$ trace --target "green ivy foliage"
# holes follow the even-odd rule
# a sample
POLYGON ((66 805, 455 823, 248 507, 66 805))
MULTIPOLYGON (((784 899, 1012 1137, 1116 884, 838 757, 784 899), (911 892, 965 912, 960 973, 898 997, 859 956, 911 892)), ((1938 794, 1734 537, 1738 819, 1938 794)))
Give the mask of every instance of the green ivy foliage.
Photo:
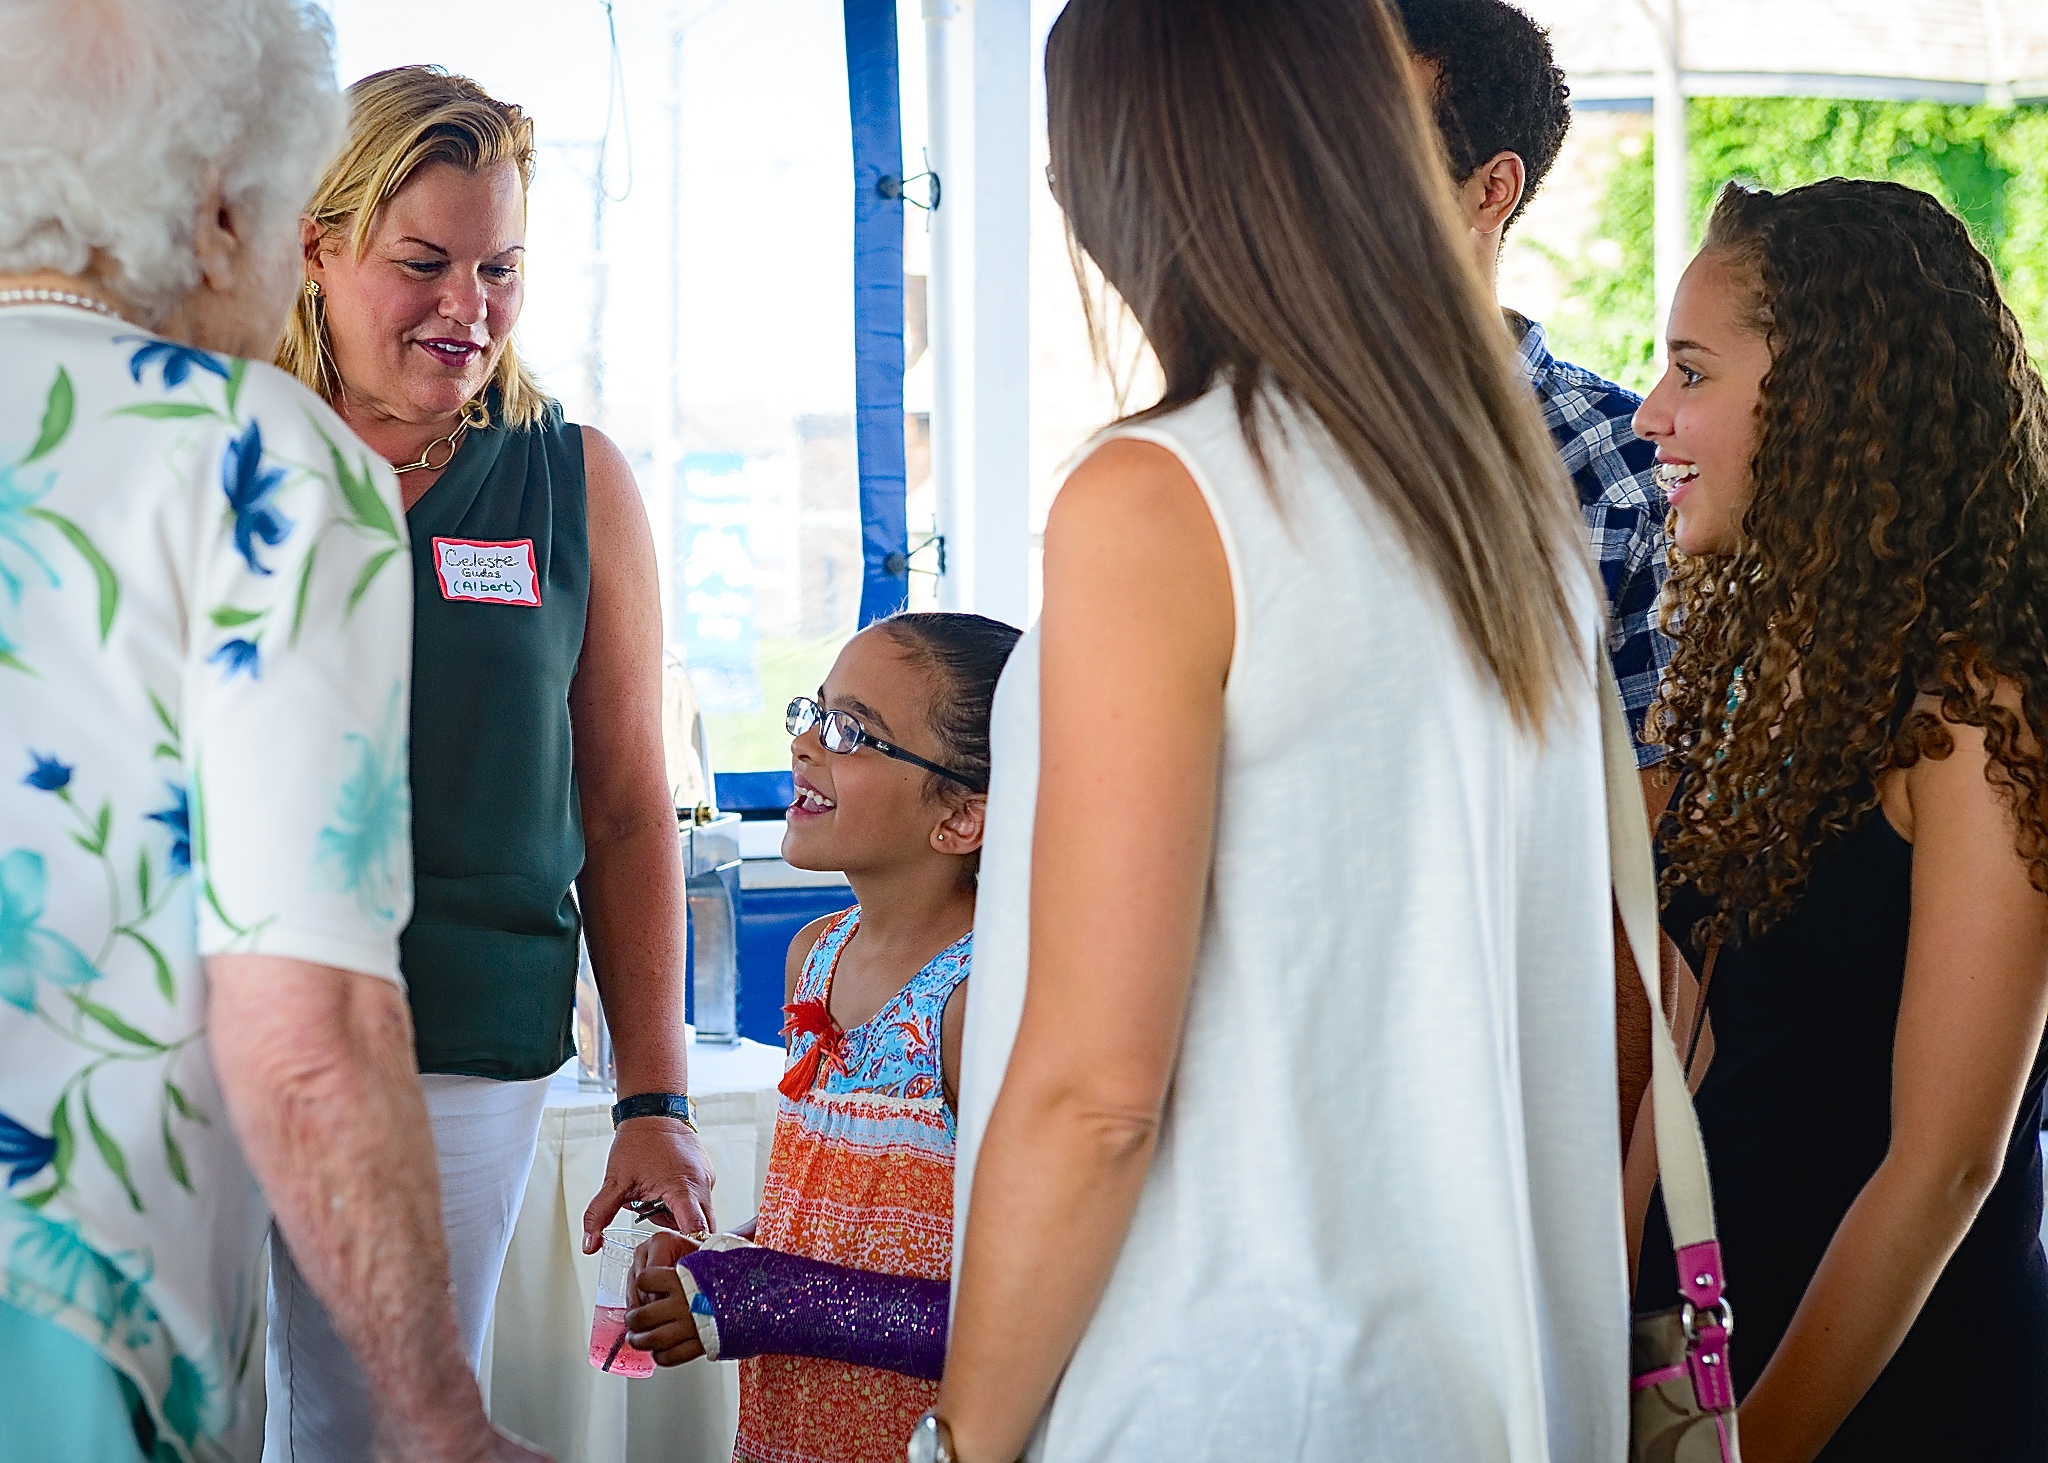
MULTIPOLYGON (((1736 179, 1780 191, 1831 176, 1889 180, 1925 190, 1956 212, 2000 272, 2008 302, 2022 324, 2037 362, 2048 361, 2048 167, 2048 107, 2005 108, 1802 98, 1697 98, 1688 105, 1689 175, 1695 239, 1722 185, 1736 179)), ((1653 381, 1654 253, 1654 141, 1646 136, 1637 150, 1618 154, 1589 243, 1574 258, 1543 250, 1563 276, 1573 309, 1545 324, 1556 352, 1640 391, 1653 381)))

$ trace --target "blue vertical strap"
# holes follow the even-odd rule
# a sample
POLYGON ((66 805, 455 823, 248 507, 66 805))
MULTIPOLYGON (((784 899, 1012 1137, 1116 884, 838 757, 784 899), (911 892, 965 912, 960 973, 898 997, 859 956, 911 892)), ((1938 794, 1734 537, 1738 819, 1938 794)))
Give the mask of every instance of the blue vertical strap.
POLYGON ((855 328, 858 471, 864 569, 859 623, 863 626, 906 607, 908 583, 905 441, 903 406, 904 347, 902 159, 897 36, 897 0, 844 0, 855 191, 855 328), (896 179, 895 196, 884 195, 883 179, 896 179))

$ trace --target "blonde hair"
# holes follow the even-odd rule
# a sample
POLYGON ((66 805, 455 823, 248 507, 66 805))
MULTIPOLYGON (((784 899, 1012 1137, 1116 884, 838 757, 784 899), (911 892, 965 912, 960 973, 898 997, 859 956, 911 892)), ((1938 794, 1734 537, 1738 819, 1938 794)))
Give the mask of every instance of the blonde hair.
MULTIPOLYGON (((348 89, 350 115, 346 143, 323 175, 306 212, 326 238, 346 234, 357 259, 366 254, 376 215, 424 165, 443 162, 471 173, 509 161, 517 165, 523 189, 530 187, 536 153, 533 122, 519 107, 495 100, 473 81, 434 66, 406 66, 368 75, 348 89)), ((327 401, 336 401, 341 385, 328 344, 322 297, 301 292, 276 357, 277 364, 327 401)), ((489 384, 497 387, 504 424, 515 427, 533 426, 545 417, 551 402, 508 340, 489 384)), ((481 400, 472 404, 488 425, 481 400)))

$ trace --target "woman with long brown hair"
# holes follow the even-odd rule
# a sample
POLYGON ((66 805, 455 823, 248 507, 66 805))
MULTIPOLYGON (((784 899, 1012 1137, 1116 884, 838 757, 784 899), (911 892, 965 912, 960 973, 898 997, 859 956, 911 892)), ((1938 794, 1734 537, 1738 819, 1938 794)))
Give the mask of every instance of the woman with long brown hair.
POLYGON ((1165 369, 1164 399, 1105 432, 1067 478, 1046 531, 1044 617, 1013 657, 995 703, 993 777, 976 940, 987 956, 965 1024, 957 1203, 965 1238, 947 1373, 911 1457, 1009 1463, 1045 1417, 1035 1459, 1618 1460, 1626 1363, 1606 852, 1594 664, 1598 596, 1560 466, 1456 228, 1442 157, 1390 11, 1350 0, 1073 0, 1052 31, 1046 57, 1052 176, 1076 246, 1134 313, 1165 369))
MULTIPOLYGON (((1637 414, 1637 431, 1658 443, 1674 514, 1677 655, 1651 719, 1683 778, 1662 831, 1666 928, 1705 978, 1698 1112, 1714 1171, 1721 1240, 1740 1326, 1732 1351, 1748 1463, 1945 1458, 2037 1460, 2048 1445, 2048 1270, 2041 1247, 2042 1030, 2048 1003, 2048 770, 2037 734, 2048 714, 2048 525, 2040 516, 2048 453, 2042 386, 1989 264, 1935 199, 1895 185, 1834 179, 1778 195, 1726 190, 1671 309, 1668 373, 1637 414)), ((1650 1207, 1638 1308, 1677 1304, 1660 1205, 1650 1207)))

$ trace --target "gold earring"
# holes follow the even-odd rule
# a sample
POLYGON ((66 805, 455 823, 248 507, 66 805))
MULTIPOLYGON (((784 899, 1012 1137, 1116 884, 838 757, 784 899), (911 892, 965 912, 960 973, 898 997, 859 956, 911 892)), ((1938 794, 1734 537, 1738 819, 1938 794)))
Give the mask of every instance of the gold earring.
POLYGON ((309 278, 305 281, 304 292, 308 297, 317 299, 322 294, 321 287, 317 281, 309 278))

